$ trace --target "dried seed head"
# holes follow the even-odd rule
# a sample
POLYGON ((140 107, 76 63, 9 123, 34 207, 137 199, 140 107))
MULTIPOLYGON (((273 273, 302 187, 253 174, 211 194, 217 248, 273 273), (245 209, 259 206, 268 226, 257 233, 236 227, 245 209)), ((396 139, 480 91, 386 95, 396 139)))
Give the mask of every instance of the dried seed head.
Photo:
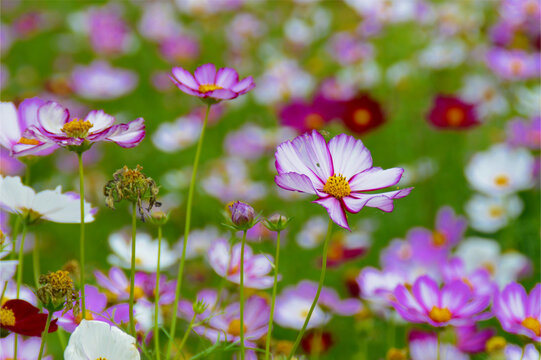
POLYGON ((74 287, 73 281, 68 271, 61 270, 40 276, 39 282, 41 286, 37 291, 37 296, 44 306, 44 307, 50 311, 57 311, 64 309, 64 313, 73 308, 74 315, 78 313, 79 309, 78 302, 78 294, 74 287))

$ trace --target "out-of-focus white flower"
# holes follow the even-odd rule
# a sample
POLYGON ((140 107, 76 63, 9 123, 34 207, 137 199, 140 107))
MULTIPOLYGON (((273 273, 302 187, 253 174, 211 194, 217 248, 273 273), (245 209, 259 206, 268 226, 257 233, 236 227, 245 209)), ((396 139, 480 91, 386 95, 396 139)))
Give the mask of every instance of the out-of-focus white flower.
POLYGON ((484 118, 493 115, 504 114, 508 109, 508 105, 505 98, 498 89, 498 84, 491 77, 479 75, 471 75, 465 79, 465 81, 460 93, 461 99, 470 103, 476 104, 475 110, 480 118, 484 118))
POLYGON ((71 360, 105 359, 109 360, 140 360, 140 355, 137 349, 136 339, 120 330, 119 328, 100 321, 93 321, 83 320, 71 335, 67 346, 64 353, 64 360, 71 360))
MULTIPOLYGON (((80 199, 78 194, 72 193, 62 193, 60 185, 54 190, 46 190, 36 193, 32 188, 22 184, 20 177, 6 177, 0 176, 0 208, 12 213, 25 217, 30 221, 35 221, 41 219, 59 223, 80 223, 80 199)), ((97 209, 91 207, 91 205, 85 201, 84 205, 85 217, 85 222, 92 222, 97 209)))
POLYGON ((102 61, 96 61, 88 66, 76 66, 72 73, 72 84, 74 92, 83 98, 93 100, 111 100, 125 95, 132 91, 136 86, 138 82, 138 78, 137 74, 131 71, 112 67, 106 62, 102 61))
MULTIPOLYGON (((199 257, 204 257, 207 253, 210 246, 212 242, 220 237, 218 230, 213 226, 209 226, 203 229, 198 229, 191 231, 188 237, 188 241, 186 245, 186 259, 191 259, 199 257)), ((177 243, 175 252, 181 254, 183 247, 183 236, 177 243)))
POLYGON ((487 151, 482 152, 475 154, 465 169, 466 177, 473 188, 490 196, 500 196, 510 194, 522 190, 530 188, 533 184, 533 180, 534 158, 527 150, 518 148, 514 149, 504 144, 498 144, 493 146, 487 151))
POLYGON ((152 140, 155 146, 159 149, 165 152, 174 152, 185 148, 193 144, 198 139, 202 126, 201 120, 195 116, 185 116, 177 119, 171 123, 162 123, 153 135, 152 140))
POLYGON ((313 248, 317 246, 323 242, 327 230, 328 222, 324 217, 315 217, 310 219, 306 222, 301 230, 298 234, 296 239, 298 244, 303 248, 313 248))
POLYGON ((500 245, 496 241, 483 238, 472 237, 461 242, 455 254, 462 259, 468 273, 480 268, 486 269, 497 284, 502 287, 513 281, 517 281, 520 278, 528 274, 531 268, 531 263, 527 257, 517 252, 509 252, 501 253, 500 245))
POLYGON ((466 54, 466 46, 463 41, 456 39, 447 39, 439 38, 432 41, 433 42, 419 54, 419 61, 421 65, 431 68, 436 69, 450 68, 458 66, 465 60, 466 54))
MULTIPOLYGON (((136 269, 149 272, 155 272, 157 267, 158 241, 153 239, 148 233, 136 233, 136 254, 135 265, 136 269)), ((131 268, 131 234, 125 231, 120 231, 111 234, 109 237, 109 244, 114 254, 108 255, 108 261, 113 265, 125 268, 131 268)), ((171 250, 166 240, 162 239, 161 246, 160 265, 161 270, 167 268, 176 262, 178 257, 177 253, 171 250)))
POLYGON ((438 170, 438 164, 431 158, 423 157, 418 159, 415 163, 411 164, 402 164, 398 166, 405 170, 401 179, 398 186, 402 187, 409 186, 413 184, 421 182, 433 176, 438 170))
POLYGON ((470 223, 471 227, 479 231, 487 233, 492 233, 508 225, 509 221, 517 217, 523 211, 523 204, 520 198, 516 195, 508 197, 489 197, 479 194, 475 194, 467 203, 465 209, 470 219, 470 223))
POLYGON ((517 109, 522 115, 529 117, 537 116, 541 115, 541 86, 535 86, 531 88, 524 87, 520 88, 515 91, 516 95, 517 109))

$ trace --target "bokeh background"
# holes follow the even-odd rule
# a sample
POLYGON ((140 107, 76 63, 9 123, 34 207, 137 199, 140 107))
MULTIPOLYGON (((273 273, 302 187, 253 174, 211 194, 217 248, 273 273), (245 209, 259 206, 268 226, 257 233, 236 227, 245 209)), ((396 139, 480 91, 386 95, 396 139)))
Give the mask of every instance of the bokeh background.
MULTIPOLYGON (((392 214, 369 208, 348 217, 353 231, 364 232, 372 244, 365 255, 330 269, 325 284, 348 296, 346 279, 368 265, 377 266, 381 250, 396 238, 403 238, 413 226, 433 228, 437 210, 446 204, 460 214, 474 193, 464 175, 464 169, 473 155, 509 138, 506 124, 515 117, 529 119, 540 113, 538 74, 520 79, 506 79, 488 65, 485 55, 491 48, 518 49, 529 54, 539 54, 539 38, 525 30, 512 30, 513 38, 506 44, 497 44, 494 27, 502 21, 502 1, 490 0, 426 1, 308 1, 216 0, 138 1, 25 1, 1 0, 0 67, 1 100, 17 102, 34 95, 61 102, 75 115, 84 116, 91 109, 102 109, 122 122, 144 117, 147 131, 145 140, 135 149, 123 149, 107 142, 95 145, 85 160, 87 200, 99 208, 95 222, 87 225, 87 268, 107 271, 108 235, 129 225, 130 215, 126 205, 119 205, 115 211, 105 207, 103 185, 119 167, 140 165, 161 186, 160 197, 172 215, 164 230, 164 237, 174 249, 183 233, 187 189, 203 103, 177 90, 167 76, 174 65, 191 70, 206 62, 236 68, 241 77, 253 76, 257 87, 246 95, 218 107, 205 138, 193 210, 192 229, 201 229, 212 224, 224 233, 222 212, 226 203, 235 199, 249 202, 265 216, 278 212, 294 217, 285 237, 280 267, 283 278, 278 289, 305 279, 318 280, 320 248, 304 249, 295 240, 308 219, 327 215, 322 207, 309 203, 310 197, 294 197, 279 190, 274 183, 274 149, 280 141, 296 136, 297 129, 282 125, 281 109, 299 100, 309 104, 332 80, 338 95, 350 92, 369 95, 383 109, 384 122, 367 131, 351 132, 339 118, 326 123, 322 129, 328 138, 346 131, 361 139, 372 153, 375 165, 385 168, 399 166, 407 168, 403 185, 416 187, 410 196, 398 201, 392 214), (461 130, 435 128, 426 118, 438 93, 461 97, 471 75, 489 79, 508 106, 478 119, 479 125, 461 130), (113 67, 112 72, 82 69, 91 66, 113 67), (248 123, 255 131, 238 134, 248 123)), ((528 256, 533 265, 531 273, 522 282, 528 290, 540 279, 539 185, 519 195, 525 206, 521 214, 499 230, 487 234, 468 227, 466 235, 495 239, 505 251, 517 251, 528 256)), ((367 333, 354 318, 335 317, 325 329, 331 332, 334 344, 322 358, 335 359, 357 359, 363 341, 368 341, 369 359, 385 357, 388 325, 376 319, 367 333)), ((32 229, 32 236, 39 239, 39 254, 42 273, 59 269, 69 260, 78 258, 78 225, 42 223, 32 229)), ((77 191, 76 155, 60 150, 31 164, 31 185, 38 190, 60 186, 65 190, 77 191)), ((219 278, 201 258, 187 261, 183 297, 190 298, 204 286, 218 286, 219 278)), ((24 173, 12 161, 2 156, 2 174, 24 173)), ((275 338, 292 339, 297 332, 275 326, 275 338)), ((252 244, 256 251, 275 252, 272 240, 252 244)), ((404 326, 398 326, 396 341, 399 346, 406 345, 404 326)), ((156 236, 156 226, 139 222, 138 228, 156 236)), ((32 266, 25 267, 24 282, 33 283, 32 266)), ((55 337, 50 337, 52 353, 60 351, 55 337)), ((166 272, 177 274, 175 265, 166 272)), ((89 271, 88 282, 95 281, 89 271)))

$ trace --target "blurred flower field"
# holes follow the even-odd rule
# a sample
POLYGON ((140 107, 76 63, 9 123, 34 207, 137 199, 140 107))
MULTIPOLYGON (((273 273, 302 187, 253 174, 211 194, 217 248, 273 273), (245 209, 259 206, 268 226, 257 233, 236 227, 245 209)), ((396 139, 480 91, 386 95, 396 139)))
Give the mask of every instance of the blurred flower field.
POLYGON ((541 0, 305 0, 45 1, 3 0, 0 5, 0 289, 0 359, 193 359, 526 360, 541 359, 540 210, 539 196, 541 129, 541 0))

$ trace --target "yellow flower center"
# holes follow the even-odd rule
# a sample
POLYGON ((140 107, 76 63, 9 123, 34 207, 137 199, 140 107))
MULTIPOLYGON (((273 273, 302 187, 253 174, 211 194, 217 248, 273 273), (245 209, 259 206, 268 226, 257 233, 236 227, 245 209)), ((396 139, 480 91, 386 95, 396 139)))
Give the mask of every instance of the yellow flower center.
POLYGON ((311 113, 305 117, 305 126, 311 129, 320 129, 324 124, 324 120, 320 115, 315 113, 311 113))
POLYGON ((199 91, 203 93, 205 93, 220 89, 222 89, 222 87, 215 84, 201 84, 199 87, 199 91))
POLYGON ((369 111, 365 109, 359 109, 354 112, 353 117, 354 122, 359 125, 364 126, 370 123, 371 117, 371 115, 369 111))
POLYGON ((103 357, 99 357, 95 360, 107 360, 107 358, 103 357))
MULTIPOLYGON (((74 320, 75 320, 76 324, 80 324, 83 318, 82 319, 82 314, 80 311, 77 316, 76 316, 74 320)), ((92 320, 94 319, 91 313, 87 311, 85 315, 85 320, 92 320)))
MULTIPOLYGON (((234 336, 239 336, 241 327, 240 319, 233 319, 229 324, 228 329, 228 333, 232 334, 234 336)), ((243 327, 244 333, 245 333, 247 329, 245 324, 243 327)))
POLYGON ((323 188, 323 192, 324 192, 338 199, 345 197, 350 195, 351 191, 349 184, 346 178, 340 174, 334 175, 329 177, 323 188))
POLYGON ((522 326, 534 332, 537 337, 541 336, 541 323, 536 319, 532 317, 527 317, 521 322, 522 326))
MULTIPOLYGON (((144 291, 141 287, 137 286, 135 286, 134 289, 134 299, 137 300, 145 296, 144 291)), ((125 291, 128 293, 130 293, 130 286, 129 284, 125 291)))
POLYGON ((408 358, 406 349, 390 348, 392 349, 389 349, 386 356, 386 360, 407 360, 408 358))
POLYGON ((452 315, 448 308, 440 308, 436 306, 433 306, 429 313, 429 317, 434 321, 440 323, 446 322, 450 320, 452 317, 452 315))
POLYGON ((65 136, 76 138, 85 138, 88 134, 89 129, 93 127, 93 124, 89 121, 78 119, 76 118, 71 121, 66 123, 62 128, 61 131, 67 135, 65 136))
POLYGON ((39 145, 39 141, 35 139, 31 139, 23 137, 21 137, 19 141, 20 144, 31 145, 39 145))
POLYGON ((500 336, 494 336, 487 341, 485 346, 486 350, 489 354, 502 351, 506 346, 506 339, 500 336))
POLYGON ((447 240, 446 235, 438 231, 434 231, 432 235, 432 242, 434 246, 439 247, 440 247, 446 244, 447 242, 447 240))
POLYGON ((463 121, 465 117, 464 111, 460 108, 456 107, 452 107, 447 110, 446 115, 447 121, 450 126, 459 126, 463 121))
POLYGON ((489 213, 490 217, 494 218, 498 218, 502 216, 504 214, 504 210, 503 207, 494 205, 496 206, 490 206, 489 213))
POLYGON ((501 174, 503 175, 499 175, 494 178, 494 183, 499 187, 506 187, 509 185, 510 181, 509 177, 507 175, 501 174))
POLYGON ((524 65, 522 61, 518 59, 513 59, 510 65, 512 74, 515 75, 520 75, 524 67, 524 65))
POLYGON ((15 324, 15 316, 13 310, 6 308, 1 308, 0 311, 0 324, 3 326, 14 326, 15 324))

